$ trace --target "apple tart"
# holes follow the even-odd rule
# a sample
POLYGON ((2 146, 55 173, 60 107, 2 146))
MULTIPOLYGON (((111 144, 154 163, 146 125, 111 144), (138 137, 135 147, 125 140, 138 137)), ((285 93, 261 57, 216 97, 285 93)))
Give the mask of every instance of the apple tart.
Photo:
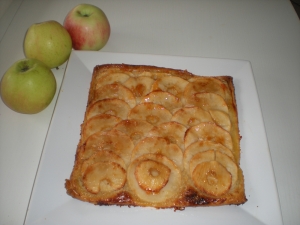
POLYGON ((94 69, 89 91, 86 111, 81 128, 81 136, 77 147, 74 165, 70 178, 66 180, 65 186, 68 194, 77 199, 99 205, 140 206, 146 207, 184 209, 186 207, 232 205, 238 205, 246 202, 243 174, 240 165, 240 139, 235 91, 232 76, 219 76, 211 77, 195 75, 187 71, 149 66, 118 64, 97 65, 94 69))

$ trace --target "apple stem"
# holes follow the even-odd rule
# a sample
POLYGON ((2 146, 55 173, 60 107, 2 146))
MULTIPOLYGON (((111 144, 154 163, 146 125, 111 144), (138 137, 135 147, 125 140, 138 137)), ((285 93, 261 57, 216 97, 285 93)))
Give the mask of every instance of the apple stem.
POLYGON ((20 71, 25 72, 29 70, 29 67, 30 66, 26 65, 20 69, 22 70, 20 71))
POLYGON ((84 17, 88 17, 90 16, 86 13, 83 13, 79 11, 77 11, 77 13, 84 17))

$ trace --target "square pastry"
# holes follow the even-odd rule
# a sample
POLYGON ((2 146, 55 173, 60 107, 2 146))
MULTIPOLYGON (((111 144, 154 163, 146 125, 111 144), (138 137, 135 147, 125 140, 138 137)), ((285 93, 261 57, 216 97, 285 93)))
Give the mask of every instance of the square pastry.
POLYGON ((81 127, 81 136, 77 147, 74 165, 70 178, 66 180, 65 186, 69 195, 77 199, 99 205, 140 206, 146 207, 183 209, 187 207, 228 205, 232 204, 238 205, 246 202, 243 173, 240 167, 240 139, 237 110, 233 80, 231 76, 217 76, 213 77, 193 75, 187 71, 152 66, 117 64, 97 65, 94 69, 89 91, 87 106, 81 127))

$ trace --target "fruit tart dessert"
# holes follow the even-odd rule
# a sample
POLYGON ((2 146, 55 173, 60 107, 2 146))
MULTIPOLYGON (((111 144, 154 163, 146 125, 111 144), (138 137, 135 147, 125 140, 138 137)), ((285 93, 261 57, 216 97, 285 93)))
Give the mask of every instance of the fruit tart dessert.
POLYGON ((138 206, 146 207, 184 209, 186 207, 231 205, 238 205, 246 202, 243 173, 240 167, 240 137, 238 123, 238 116, 233 79, 229 76, 218 76, 212 77, 195 75, 185 70, 179 70, 152 66, 117 64, 97 65, 94 69, 89 91, 87 105, 81 128, 81 134, 76 153, 74 165, 70 178, 66 180, 65 186, 68 194, 77 199, 99 205, 138 206))

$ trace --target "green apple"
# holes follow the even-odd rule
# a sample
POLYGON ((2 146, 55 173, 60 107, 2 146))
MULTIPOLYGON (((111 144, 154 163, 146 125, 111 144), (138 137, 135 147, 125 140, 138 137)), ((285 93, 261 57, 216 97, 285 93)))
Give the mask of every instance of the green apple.
POLYGON ((72 40, 73 48, 76 50, 92 50, 96 51, 99 50, 105 46, 110 36, 110 25, 108 20, 105 14, 101 9, 96 6, 89 4, 79 4, 70 11, 67 15, 64 21, 64 26, 67 30, 71 36, 72 40))
POLYGON ((50 68, 54 68, 59 66, 66 62, 70 55, 72 48, 72 40, 68 32, 61 24, 56 21, 47 21, 40 23, 34 24, 30 26, 26 33, 24 41, 24 52, 27 58, 32 58, 37 59, 41 61, 46 64, 50 68))
POLYGON ((1 96, 3 101, 8 107, 17 112, 27 114, 34 114, 39 112, 46 108, 51 102, 55 94, 56 90, 56 80, 51 70, 45 64, 38 60, 34 59, 23 59, 14 63, 6 72, 3 77, 1 81, 1 96))

